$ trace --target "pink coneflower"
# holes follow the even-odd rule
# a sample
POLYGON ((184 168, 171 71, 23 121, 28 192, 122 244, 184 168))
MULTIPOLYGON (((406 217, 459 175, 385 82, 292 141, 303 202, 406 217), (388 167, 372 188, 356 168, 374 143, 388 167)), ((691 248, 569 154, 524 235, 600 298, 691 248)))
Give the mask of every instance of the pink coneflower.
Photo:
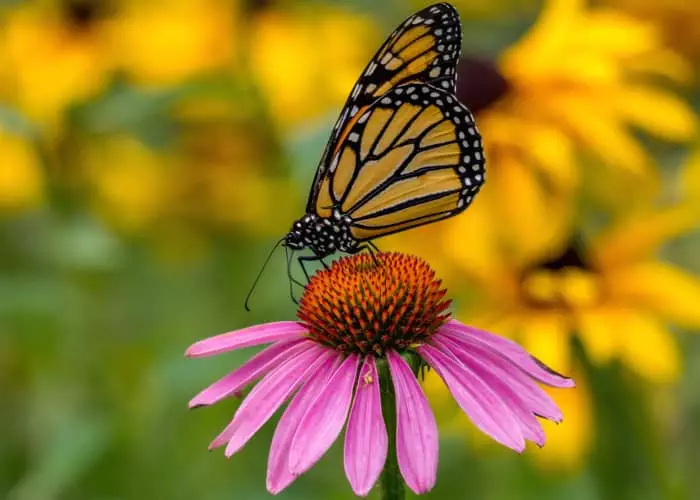
POLYGON ((396 253, 383 253, 373 256, 362 254, 340 259, 311 279, 300 301, 297 321, 268 323, 218 335, 193 344, 185 353, 191 357, 203 357, 246 347, 273 343, 240 367, 193 397, 189 407, 210 405, 226 397, 238 394, 256 379, 262 378, 244 399, 229 425, 212 441, 210 448, 225 446, 226 457, 235 454, 262 427, 287 399, 292 399, 278 423, 271 445, 267 474, 267 490, 276 495, 315 464, 338 437, 346 423, 344 450, 345 471, 354 493, 365 497, 384 469, 399 470, 406 484, 416 493, 428 492, 435 484, 438 459, 438 434, 435 420, 416 375, 425 365, 439 373, 461 408, 482 431, 514 451, 523 451, 526 439, 542 447, 546 438, 537 417, 560 421, 563 414, 535 381, 555 387, 574 387, 574 382, 548 368, 515 343, 449 318, 446 292, 430 267, 419 258, 396 253))

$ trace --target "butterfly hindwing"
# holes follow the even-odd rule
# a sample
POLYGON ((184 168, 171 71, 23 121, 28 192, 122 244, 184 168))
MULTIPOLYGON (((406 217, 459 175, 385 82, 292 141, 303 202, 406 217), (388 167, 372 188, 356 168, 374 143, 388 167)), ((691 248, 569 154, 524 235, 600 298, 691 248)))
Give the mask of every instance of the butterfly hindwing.
POLYGON ((461 47, 461 26, 457 11, 448 3, 440 3, 428 7, 407 18, 388 38, 365 68, 353 89, 334 127, 330 138, 316 172, 307 206, 307 211, 312 210, 327 172, 329 162, 337 152, 339 146, 347 137, 353 125, 364 111, 373 103, 391 90, 407 82, 426 82, 454 93, 456 88, 456 67, 461 47))
POLYGON ((466 209, 484 181, 484 160, 481 139, 471 114, 451 93, 428 84, 410 83, 391 90, 366 110, 352 126, 329 165, 328 174, 321 183, 315 210, 320 216, 329 216, 334 207, 352 220, 351 229, 354 238, 361 241, 446 218, 466 209))

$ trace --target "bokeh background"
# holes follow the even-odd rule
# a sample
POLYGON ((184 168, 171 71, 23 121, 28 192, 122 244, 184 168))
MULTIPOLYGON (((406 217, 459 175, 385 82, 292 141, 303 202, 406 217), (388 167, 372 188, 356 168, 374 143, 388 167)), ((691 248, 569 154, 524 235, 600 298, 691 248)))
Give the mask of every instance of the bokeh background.
MULTIPOLYGON (((229 460, 205 449, 238 405, 234 399, 199 411, 187 411, 188 398, 249 356, 249 351, 205 360, 184 360, 183 350, 196 339, 259 322, 294 318, 281 253, 272 261, 246 314, 242 302, 269 248, 302 212, 312 176, 331 126, 357 76, 381 42, 404 17, 428 3, 420 1, 90 0, 1 0, 0 19, 0 497, 15 500, 72 499, 265 499, 264 470, 273 425, 269 425, 240 453, 229 460)), ((547 427, 548 445, 517 455, 481 438, 432 375, 424 381, 442 430, 438 484, 428 498, 531 499, 700 499, 700 200, 700 80, 700 3, 684 0, 454 0, 464 20, 464 42, 459 84, 460 98, 475 110, 487 150, 487 183, 471 209, 455 219, 378 241, 379 248, 411 251, 429 259, 449 287, 459 319, 516 339, 556 369, 577 377, 578 389, 552 393, 565 412, 564 424, 547 427)), ((315 468, 282 494, 281 498, 352 498, 337 445, 315 468)))

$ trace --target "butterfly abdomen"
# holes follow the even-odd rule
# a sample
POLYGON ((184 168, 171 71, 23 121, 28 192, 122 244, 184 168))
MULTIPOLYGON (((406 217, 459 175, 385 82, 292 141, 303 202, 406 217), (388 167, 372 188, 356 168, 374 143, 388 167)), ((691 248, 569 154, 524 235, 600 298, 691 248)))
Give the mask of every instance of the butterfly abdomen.
POLYGON ((295 222, 285 239, 285 245, 294 249, 310 248, 318 257, 324 257, 338 251, 349 253, 357 251, 358 243, 352 236, 350 230, 351 219, 336 210, 331 217, 321 217, 315 214, 306 214, 295 222))

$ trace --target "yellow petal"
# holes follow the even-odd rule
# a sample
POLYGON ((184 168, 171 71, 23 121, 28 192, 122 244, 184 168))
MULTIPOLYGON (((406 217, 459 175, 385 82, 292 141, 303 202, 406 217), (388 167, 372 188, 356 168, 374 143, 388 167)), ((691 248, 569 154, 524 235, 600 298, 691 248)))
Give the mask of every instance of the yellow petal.
POLYGON ((535 25, 520 41, 504 54, 501 60, 501 65, 505 72, 511 76, 532 73, 538 73, 545 70, 547 66, 557 61, 561 45, 565 43, 582 13, 584 8, 584 0, 548 0, 545 5, 535 25))
POLYGON ((531 169, 522 163, 513 155, 503 154, 497 159, 484 191, 489 191, 490 210, 495 214, 506 244, 518 262, 530 262, 550 253, 551 249, 559 246, 568 234, 565 229, 567 220, 563 219, 570 211, 569 200, 551 194, 546 191, 531 169))
POLYGON ((691 108, 682 100, 668 92, 647 86, 637 86, 633 87, 627 87, 618 95, 617 106, 621 114, 632 124, 663 139, 674 141, 685 141, 692 138, 697 127, 697 119, 691 108))
POLYGON ((628 58, 644 54, 651 50, 660 44, 657 33, 652 25, 615 10, 607 9, 598 9, 588 13, 580 28, 571 34, 570 44, 574 47, 597 51, 601 57, 628 58))
POLYGON ((559 424, 544 420, 540 420, 547 437, 546 445, 542 448, 531 447, 527 454, 539 466, 550 471, 570 471, 578 469, 590 451, 594 429, 592 419, 592 409, 590 393, 585 379, 579 370, 572 374, 576 382, 576 389, 555 389, 545 388, 562 411, 565 420, 559 424))
POLYGON ((583 92, 576 94, 572 93, 553 96, 543 103, 543 112, 554 120, 562 122, 577 138, 584 145, 589 148, 608 164, 623 168, 637 175, 647 175, 650 165, 650 161, 646 153, 632 134, 628 131, 615 112, 607 106, 602 106, 599 95, 587 95, 583 92), (591 110, 595 105, 595 111, 591 110))
POLYGON ((577 167, 574 160, 574 148, 569 137, 557 128, 543 123, 530 123, 527 149, 533 160, 532 165, 545 175, 545 181, 555 190, 566 193, 578 187, 579 180, 577 167))
POLYGON ((470 277, 476 279, 486 284, 496 284, 508 280, 507 276, 512 275, 508 268, 508 263, 504 261, 496 230, 497 226, 493 211, 490 208, 490 190, 485 187, 476 199, 474 205, 469 208, 466 213, 440 224, 441 234, 431 241, 424 241, 424 245, 438 246, 455 266, 470 277))
POLYGON ((674 338, 654 316, 636 311, 628 310, 625 314, 618 316, 618 334, 620 338, 620 357, 623 362, 639 375, 651 381, 663 383, 676 381, 681 368, 681 360, 677 345, 674 338))
POLYGON ((689 85, 693 80, 694 70, 691 64, 682 56, 668 49, 659 49, 642 57, 635 58, 626 63, 629 70, 634 71, 641 74, 656 75, 662 76, 676 83, 689 85))
POLYGON ((617 328, 618 321, 617 319, 621 312, 620 310, 609 306, 593 308, 576 311, 577 330, 587 354, 595 364, 606 364, 617 355, 620 345, 620 340, 617 328))
POLYGON ((694 227, 697 218, 693 211, 687 206, 680 205, 675 207, 652 213, 638 214, 633 215, 626 221, 617 223, 609 230, 596 238, 590 248, 596 263, 601 266, 610 268, 619 265, 624 265, 644 258, 652 254, 665 242, 694 227))
POLYGON ((27 141, 5 133, 0 129, 0 213, 22 211, 36 206, 43 200, 44 190, 44 177, 38 156, 27 141))
POLYGON ((529 315, 523 317, 519 330, 523 346, 532 354, 559 373, 567 374, 571 372, 570 331, 563 315, 553 311, 534 311, 529 315))
POLYGON ((653 312, 681 325, 691 327, 700 327, 700 279, 687 273, 676 267, 662 262, 647 262, 611 271, 605 275, 608 289, 615 299, 653 312))

